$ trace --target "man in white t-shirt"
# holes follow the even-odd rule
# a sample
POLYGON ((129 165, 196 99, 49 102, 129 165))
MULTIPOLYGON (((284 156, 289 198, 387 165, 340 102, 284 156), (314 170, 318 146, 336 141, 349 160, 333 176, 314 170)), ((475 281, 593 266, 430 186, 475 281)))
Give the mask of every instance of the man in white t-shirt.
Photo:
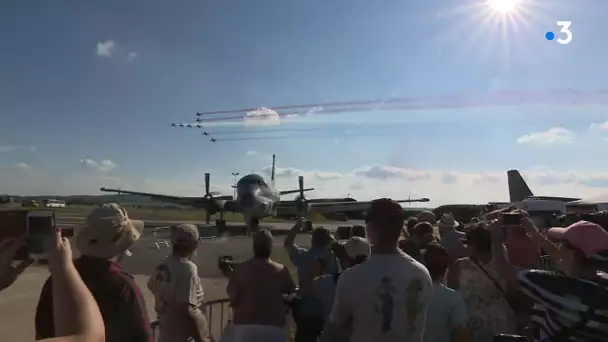
POLYGON ((323 341, 336 341, 345 329, 352 329, 351 342, 372 341, 376 342, 393 341, 412 341, 421 342, 423 339, 427 308, 432 287, 430 275, 424 266, 399 250, 398 241, 405 219, 404 211, 400 204, 389 199, 379 199, 372 202, 366 218, 368 236, 372 246, 371 256, 368 260, 344 271, 338 281, 333 308, 329 318, 329 324, 325 327, 322 338, 323 341))
POLYGON ((151 276, 148 282, 148 287, 155 296, 155 308, 159 322, 159 342, 186 342, 192 339, 196 342, 203 342, 210 341, 206 317, 202 309, 204 294, 197 267, 190 259, 198 247, 199 235, 198 228, 190 224, 182 224, 172 228, 171 232, 172 252, 156 269, 155 274, 151 276))

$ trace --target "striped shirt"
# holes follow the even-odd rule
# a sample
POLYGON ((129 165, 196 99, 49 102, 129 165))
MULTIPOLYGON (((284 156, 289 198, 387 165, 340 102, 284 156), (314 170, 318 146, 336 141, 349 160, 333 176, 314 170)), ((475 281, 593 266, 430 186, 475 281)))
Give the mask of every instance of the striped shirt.
POLYGON ((578 278, 574 278, 555 272, 539 270, 523 270, 518 273, 518 277, 521 284, 522 291, 535 300, 535 304, 532 319, 535 330, 535 341, 549 341, 561 334, 559 332, 569 330, 567 341, 608 341, 608 279, 599 283, 578 278), (596 306, 585 325, 577 329, 567 329, 580 323, 583 315, 587 312, 590 306, 596 306))

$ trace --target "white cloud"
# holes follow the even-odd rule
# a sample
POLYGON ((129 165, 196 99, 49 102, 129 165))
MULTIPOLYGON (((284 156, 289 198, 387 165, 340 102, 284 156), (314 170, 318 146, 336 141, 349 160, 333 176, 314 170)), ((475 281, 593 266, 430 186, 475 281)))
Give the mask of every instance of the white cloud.
POLYGON ((36 152, 37 151, 37 147, 35 146, 30 146, 10 145, 0 145, 0 152, 12 152, 22 150, 28 150, 32 152, 36 152))
POLYGON ((280 118, 279 113, 274 110, 267 108, 263 107, 256 110, 252 111, 246 113, 244 117, 244 121, 246 125, 280 125, 280 118))
POLYGON ((129 62, 133 61, 138 58, 138 53, 134 52, 129 52, 126 57, 126 60, 129 62))
POLYGON ((441 181, 444 183, 453 183, 457 181, 458 179, 457 174, 456 174, 452 172, 447 172, 449 173, 444 173, 441 177, 441 181))
POLYGON ((96 55, 103 58, 112 58, 117 49, 117 44, 112 40, 107 40, 103 42, 98 42, 96 48, 96 55))
POLYGON ((366 167, 358 169, 353 171, 353 174, 357 176, 363 176, 368 178, 384 180, 392 178, 401 178, 412 181, 413 180, 421 180, 430 178, 432 176, 429 172, 410 169, 405 169, 396 167, 379 165, 375 165, 366 167))
POLYGON ((606 122, 598 123, 592 123, 589 128, 592 131, 601 131, 605 132, 608 131, 608 121, 604 121, 606 122))
MULTIPOLYGON (((506 172, 484 171, 431 170, 391 167, 379 164, 340 172, 333 170, 309 170, 292 167, 277 168, 276 188, 280 190, 298 189, 297 177, 301 175, 305 177, 305 186, 316 189, 306 195, 310 198, 333 197, 345 197, 349 194, 357 200, 368 200, 381 197, 389 197, 397 199, 406 199, 410 197, 429 197, 432 201, 424 206, 434 206, 451 203, 455 204, 486 203, 490 201, 508 201, 508 193, 506 172)), ((112 169, 112 172, 78 172, 77 168, 54 173, 35 167, 29 167, 27 173, 14 164, 10 167, 0 168, 0 173, 3 180, 3 192, 27 195, 44 194, 97 194, 100 187, 117 187, 133 190, 187 196, 202 196, 204 191, 199 168, 194 168, 176 179, 173 175, 160 179, 153 179, 143 171, 132 175, 121 174, 111 161, 97 161, 90 159, 82 159, 81 166, 91 170, 112 169)), ((522 174, 532 190, 536 195, 583 197, 590 198, 608 194, 608 172, 598 172, 575 170, 556 171, 557 170, 521 170, 522 174)), ((233 194, 230 186, 234 179, 228 174, 212 174, 212 189, 225 194, 233 194)), ((266 167, 260 171, 268 178, 270 167, 266 167)))
POLYGON ((533 145, 548 145, 562 143, 568 143, 572 141, 574 137, 574 133, 566 128, 558 127, 553 127, 547 131, 541 132, 536 132, 528 134, 522 136, 517 139, 517 143, 522 145, 526 144, 533 145))
POLYGON ((21 162, 13 164, 13 167, 22 170, 26 170, 30 169, 30 166, 28 164, 21 162))
POLYGON ((31 168, 28 164, 21 162, 17 162, 17 163, 6 165, 0 166, 0 168, 7 169, 20 170, 25 171, 23 170, 28 170, 31 168))
MULTIPOLYGON (((335 172, 313 171, 303 171, 296 168, 289 167, 285 168, 275 167, 275 178, 287 178, 300 176, 304 176, 305 179, 309 178, 313 178, 319 180, 329 180, 341 178, 342 174, 335 172)), ((272 166, 268 166, 264 168, 263 167, 262 172, 267 175, 271 175, 272 166)))
POLYGON ((112 170, 116 168, 116 164, 113 161, 109 160, 103 160, 97 161, 92 159, 86 158, 80 160, 80 165, 84 167, 85 169, 99 171, 108 171, 112 170))
POLYGON ((251 150, 246 152, 246 156, 254 156, 258 154, 258 152, 256 151, 251 150))

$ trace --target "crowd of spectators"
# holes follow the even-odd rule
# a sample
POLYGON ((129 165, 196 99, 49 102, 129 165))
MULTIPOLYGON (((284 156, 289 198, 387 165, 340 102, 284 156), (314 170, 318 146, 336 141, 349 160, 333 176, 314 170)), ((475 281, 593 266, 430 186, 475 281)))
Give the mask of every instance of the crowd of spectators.
MULTIPOLYGON (((485 214, 467 223, 456 222, 449 213, 437 219, 432 212, 423 212, 407 221, 402 206, 389 199, 380 199, 372 202, 367 214, 365 227, 356 227, 349 238, 337 240, 328 229, 318 227, 311 232, 309 249, 296 245, 294 238, 305 230, 306 220, 298 220, 285 239, 283 246, 297 275, 296 282, 288 267, 271 259, 275 240, 269 231, 261 230, 252 236, 253 257, 242 262, 221 256, 218 265, 228 280, 227 291, 233 319, 225 328, 222 341, 245 342, 283 342, 290 333, 286 327, 289 319, 295 321, 295 342, 330 341, 457 341, 608 341, 608 276, 605 272, 608 267, 608 214, 601 212, 590 215, 564 217, 564 226, 540 230, 525 212, 510 208, 485 214)), ((141 291, 131 276, 121 268, 120 261, 142 234, 143 222, 128 219, 125 209, 110 203, 95 210, 87 217, 86 228, 76 237, 76 245, 83 255, 73 262, 70 243, 58 233, 55 237, 49 264, 51 275, 43 286, 36 312, 36 340, 65 342, 152 342, 154 337, 141 291)), ((213 341, 204 308, 204 294, 196 263, 190 261, 200 244, 197 226, 184 224, 171 229, 172 252, 156 269, 146 285, 154 295, 159 326, 157 339, 164 342, 213 341)), ((0 247, 0 289, 10 286, 27 265, 12 266, 14 253, 25 243, 21 240, 5 240, 0 247)))

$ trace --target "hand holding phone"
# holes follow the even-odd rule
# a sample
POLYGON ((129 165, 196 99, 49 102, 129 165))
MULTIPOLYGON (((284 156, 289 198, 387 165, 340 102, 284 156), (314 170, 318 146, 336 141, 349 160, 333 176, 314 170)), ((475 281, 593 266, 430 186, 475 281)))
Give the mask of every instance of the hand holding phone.
POLYGON ((50 238, 49 244, 47 244, 48 248, 49 260, 49 269, 54 273, 64 271, 73 264, 72 259, 72 251, 71 246, 67 238, 62 237, 62 233, 60 229, 54 231, 50 238))
POLYGON ((17 266, 13 266, 12 263, 16 258, 18 251, 25 246, 25 238, 11 238, 9 239, 5 239, 0 242, 0 290, 12 285, 17 278, 27 267, 33 263, 33 261, 26 258, 21 261, 17 266))
POLYGON ((27 234, 26 243, 29 256, 34 259, 39 259, 48 260, 54 236, 57 232, 55 224, 54 211, 40 210, 42 211, 35 210, 27 213, 27 234))
POLYGON ((522 214, 518 212, 511 212, 509 213, 504 213, 502 217, 502 222, 504 226, 520 226, 522 223, 522 214))

